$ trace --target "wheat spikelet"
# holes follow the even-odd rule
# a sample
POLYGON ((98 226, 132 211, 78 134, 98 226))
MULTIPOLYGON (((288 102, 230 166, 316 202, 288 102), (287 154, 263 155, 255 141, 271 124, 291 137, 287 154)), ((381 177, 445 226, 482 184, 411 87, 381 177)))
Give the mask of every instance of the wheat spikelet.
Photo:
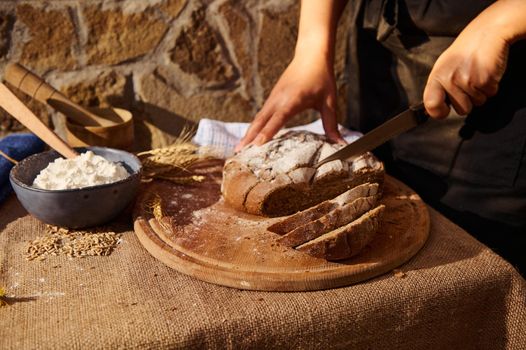
POLYGON ((212 157, 211 152, 201 149, 190 142, 193 134, 193 129, 185 126, 181 134, 171 146, 155 149, 143 152, 137 154, 143 165, 143 178, 145 182, 151 181, 153 179, 162 179, 171 181, 180 184, 189 184, 195 182, 203 182, 204 176, 193 175, 188 169, 191 165, 202 160, 206 160, 212 157))
MULTIPOLYGON (((170 225, 164 220, 166 216, 163 209, 162 202, 162 198, 157 193, 153 193, 149 199, 144 202, 143 207, 146 213, 150 213, 164 230, 170 231, 171 229, 170 225)), ((172 218, 169 218, 170 223, 172 218)))
POLYGON ((161 203, 162 203, 162 199, 161 198, 157 193, 153 193, 147 201, 146 199, 143 203, 143 209, 145 212, 153 215, 155 219, 159 219, 163 217, 163 213, 161 203))

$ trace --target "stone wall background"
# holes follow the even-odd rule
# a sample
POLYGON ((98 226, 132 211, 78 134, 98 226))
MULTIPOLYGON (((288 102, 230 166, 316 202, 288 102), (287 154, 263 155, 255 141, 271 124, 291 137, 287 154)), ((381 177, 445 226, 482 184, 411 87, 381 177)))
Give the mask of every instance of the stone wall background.
MULTIPOLYGON (((136 121, 136 150, 165 146, 171 143, 185 123, 193 123, 204 117, 227 121, 251 121, 257 110, 261 107, 276 81, 292 57, 296 38, 300 0, 249 0, 245 1, 225 0, 85 0, 9 1, 0 1, 0 76, 9 61, 19 62, 41 76, 76 102, 86 106, 115 106, 132 110, 136 121)), ((339 95, 339 119, 345 117, 345 64, 348 14, 343 14, 338 32, 336 66, 339 95)), ((63 126, 63 117, 37 102, 27 100, 30 108, 61 133, 63 126)), ((3 114, 0 118, 0 135, 21 129, 12 119, 3 114)), ((308 112, 296 117, 290 124, 305 123, 317 117, 316 113, 308 112)))

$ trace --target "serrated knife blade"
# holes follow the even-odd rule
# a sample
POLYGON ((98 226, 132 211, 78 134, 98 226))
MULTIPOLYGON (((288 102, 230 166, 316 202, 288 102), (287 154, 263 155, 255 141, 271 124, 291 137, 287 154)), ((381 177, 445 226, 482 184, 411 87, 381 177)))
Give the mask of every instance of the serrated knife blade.
POLYGON ((315 166, 316 168, 328 162, 335 160, 344 160, 356 157, 364 153, 372 150, 396 136, 417 126, 425 122, 428 118, 423 103, 420 103, 411 107, 372 130, 360 138, 318 162, 315 166))

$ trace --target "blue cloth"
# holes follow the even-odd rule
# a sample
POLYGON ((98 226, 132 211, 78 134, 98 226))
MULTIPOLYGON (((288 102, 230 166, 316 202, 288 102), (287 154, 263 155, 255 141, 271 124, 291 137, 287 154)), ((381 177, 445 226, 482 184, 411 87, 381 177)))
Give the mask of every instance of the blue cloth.
MULTIPOLYGON (((36 153, 44 151, 44 143, 39 138, 32 134, 26 133, 20 133, 18 134, 12 134, 0 139, 0 150, 15 160, 20 161, 29 156, 36 153)), ((0 204, 8 197, 12 190, 9 180, 9 172, 14 165, 11 161, 7 160, 4 156, 0 155, 0 204)))

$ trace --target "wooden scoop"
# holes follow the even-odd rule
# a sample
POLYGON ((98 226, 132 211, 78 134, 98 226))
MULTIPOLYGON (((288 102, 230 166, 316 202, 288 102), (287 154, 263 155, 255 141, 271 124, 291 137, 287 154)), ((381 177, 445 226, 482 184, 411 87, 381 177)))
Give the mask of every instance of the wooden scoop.
POLYGON ((74 158, 79 154, 73 149, 56 134, 50 129, 35 115, 28 109, 22 101, 2 83, 0 83, 0 107, 1 107, 51 147, 62 155, 67 158, 74 158))
POLYGON ((107 126, 114 125, 115 122, 99 116, 93 113, 87 109, 73 102, 60 92, 47 83, 41 78, 19 64, 15 63, 9 63, 5 70, 4 79, 12 85, 33 98, 58 110, 79 124, 85 126, 107 126))

